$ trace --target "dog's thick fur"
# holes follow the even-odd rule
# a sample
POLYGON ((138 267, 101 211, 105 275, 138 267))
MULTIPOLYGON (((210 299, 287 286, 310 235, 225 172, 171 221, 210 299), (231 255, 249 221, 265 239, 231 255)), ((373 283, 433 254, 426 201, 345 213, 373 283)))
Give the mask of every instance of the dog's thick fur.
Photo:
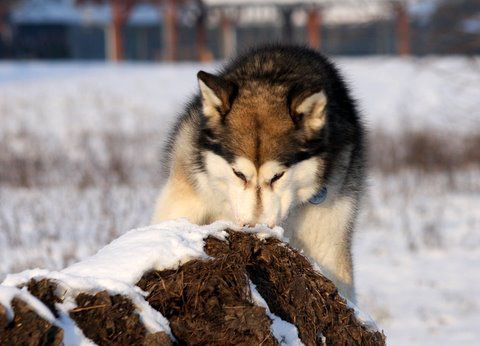
POLYGON ((192 99, 173 130, 167 149, 167 163, 168 179, 158 200, 153 222, 182 217, 200 225, 224 218, 244 226, 259 223, 283 226, 293 246, 303 249, 337 285, 342 293, 351 300, 355 300, 351 252, 351 237, 364 184, 364 132, 354 103, 339 73, 329 60, 312 50, 296 47, 273 46, 257 49, 236 59, 216 75, 198 72, 199 94, 192 99), (318 205, 310 201, 323 187, 327 188, 327 198, 318 205))

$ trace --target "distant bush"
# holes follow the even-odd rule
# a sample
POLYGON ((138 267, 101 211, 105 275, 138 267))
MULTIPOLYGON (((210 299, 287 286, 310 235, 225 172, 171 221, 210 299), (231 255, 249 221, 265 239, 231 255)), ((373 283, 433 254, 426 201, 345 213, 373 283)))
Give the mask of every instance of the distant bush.
POLYGON ((159 142, 154 134, 141 134, 133 135, 109 133, 102 133, 96 134, 90 133, 71 137, 66 145, 56 138, 44 138, 34 133, 22 132, 14 135, 10 134, 0 138, 0 185, 22 187, 57 186, 61 185, 76 186, 82 188, 93 186, 118 185, 159 185, 161 160, 159 142))
MULTIPOLYGON (((55 137, 44 138, 34 133, 22 132, 14 135, 10 134, 0 138, 0 185, 30 188, 34 187, 66 185, 82 188, 111 185, 135 186, 146 185, 159 187, 161 183, 161 145, 164 140, 153 133, 134 134, 116 133, 86 133, 69 138, 67 143, 55 137)), ((410 131, 398 136, 390 136, 384 132, 374 132, 369 139, 370 159, 370 168, 375 171, 390 174, 402 169, 415 169, 424 172, 452 172, 473 166, 480 167, 480 134, 461 137, 432 132, 428 133, 424 131, 416 132, 410 131)))
POLYGON ((425 173, 434 173, 444 172, 449 173, 473 167, 480 168, 480 153, 478 149, 480 145, 480 134, 467 135, 461 136, 433 132, 419 131, 406 132, 399 136, 389 136, 382 132, 373 133, 369 141, 370 157, 370 164, 372 169, 388 174, 397 172, 402 169, 411 169, 418 170, 425 173))

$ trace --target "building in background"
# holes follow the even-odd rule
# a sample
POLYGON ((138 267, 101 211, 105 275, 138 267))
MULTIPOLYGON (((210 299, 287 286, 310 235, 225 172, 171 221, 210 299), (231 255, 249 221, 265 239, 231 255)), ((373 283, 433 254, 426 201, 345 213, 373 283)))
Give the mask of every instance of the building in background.
POLYGON ((333 55, 402 54, 480 54, 480 0, 459 0, 454 2, 442 0, 1 0, 0 11, 0 58, 42 59, 143 60, 208 60, 228 57, 244 49, 261 43, 288 42, 308 45, 333 55))

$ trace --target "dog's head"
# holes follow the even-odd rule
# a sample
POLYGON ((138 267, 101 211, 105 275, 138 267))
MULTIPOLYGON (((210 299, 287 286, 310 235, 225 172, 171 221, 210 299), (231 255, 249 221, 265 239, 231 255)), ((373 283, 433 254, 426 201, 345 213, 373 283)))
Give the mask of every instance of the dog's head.
POLYGON ((237 83, 202 71, 197 74, 202 102, 202 133, 200 140, 209 187, 225 200, 226 217, 240 224, 264 223, 271 226, 280 224, 286 217, 293 206, 305 202, 315 194, 321 186, 325 166, 322 146, 326 138, 327 106, 328 101, 325 92, 319 87, 304 88, 294 85, 276 84, 263 81, 245 81, 237 83))

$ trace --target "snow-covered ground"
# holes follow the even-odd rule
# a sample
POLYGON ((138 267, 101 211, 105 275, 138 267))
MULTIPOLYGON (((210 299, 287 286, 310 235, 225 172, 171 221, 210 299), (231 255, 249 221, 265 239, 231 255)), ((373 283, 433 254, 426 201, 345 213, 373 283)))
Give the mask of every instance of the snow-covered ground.
MULTIPOLYGON (((35 267, 59 269, 89 255, 128 230, 148 224, 155 196, 161 183, 159 176, 160 147, 169 126, 188 96, 196 90, 195 77, 197 69, 213 70, 213 65, 134 65, 1 63, 0 72, 0 281, 6 273, 35 267)), ((480 168, 476 163, 451 171, 426 173, 411 168, 388 174, 374 169, 354 242, 355 269, 360 306, 370 313, 387 335, 389 344, 398 345, 452 344, 475 345, 480 335, 480 168)), ((370 130, 395 137, 412 130, 443 134, 455 144, 480 131, 480 59, 452 58, 399 59, 393 58, 339 59, 339 64, 361 106, 370 130)))

